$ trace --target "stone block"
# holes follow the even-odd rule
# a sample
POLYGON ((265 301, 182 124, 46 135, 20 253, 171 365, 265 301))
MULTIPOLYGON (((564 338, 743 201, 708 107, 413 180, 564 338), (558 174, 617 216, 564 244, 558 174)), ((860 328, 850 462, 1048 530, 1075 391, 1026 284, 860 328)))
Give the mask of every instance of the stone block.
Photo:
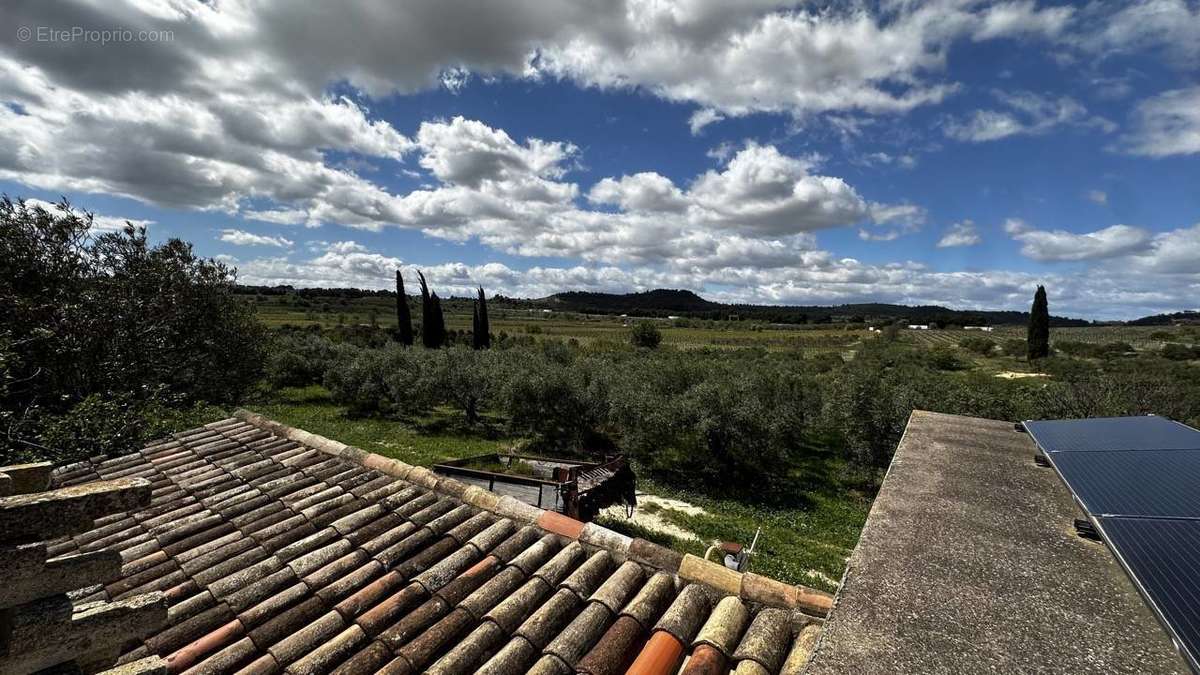
POLYGON ((128 511, 149 505, 151 496, 151 482, 142 478, 123 478, 82 484, 39 493, 0 497, 0 542, 23 542, 45 540, 89 530, 95 518, 110 514, 128 511))

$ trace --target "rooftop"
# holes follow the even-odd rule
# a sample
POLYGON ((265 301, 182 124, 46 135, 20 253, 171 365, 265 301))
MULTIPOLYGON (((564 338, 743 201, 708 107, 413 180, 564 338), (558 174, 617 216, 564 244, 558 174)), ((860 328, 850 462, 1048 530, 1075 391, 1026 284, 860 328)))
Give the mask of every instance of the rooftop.
POLYGON ((55 487, 87 484, 101 479, 140 478, 150 482, 150 499, 139 508, 97 519, 91 531, 47 543, 50 556, 107 549, 121 554, 120 578, 72 593, 75 602, 110 601, 160 591, 168 604, 166 625, 121 648, 120 664, 161 655, 172 673, 370 673, 374 672, 619 673, 632 662, 641 673, 671 673, 685 657, 694 668, 737 668, 738 673, 799 673, 806 664, 832 599, 827 594, 725 567, 551 512, 241 411, 238 416, 170 437, 131 455, 61 467, 53 475, 55 487))
POLYGON ((851 559, 835 607, 807 672, 815 675, 855 673, 1069 672, 1120 673, 1187 673, 1185 663, 1104 544, 1077 536, 1072 523, 1079 514, 1071 496, 1053 470, 1035 465, 1036 445, 1009 422, 914 411, 851 559))

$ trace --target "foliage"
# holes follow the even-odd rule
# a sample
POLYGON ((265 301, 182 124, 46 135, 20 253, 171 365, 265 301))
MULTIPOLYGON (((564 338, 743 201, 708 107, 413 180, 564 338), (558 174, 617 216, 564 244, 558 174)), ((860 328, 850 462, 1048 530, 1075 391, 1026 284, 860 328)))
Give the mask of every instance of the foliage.
POLYGON ((414 342, 414 337, 411 314, 408 304, 408 298, 405 292, 401 270, 397 269, 395 274, 396 286, 396 305, 397 327, 396 338, 399 343, 406 346, 412 346, 414 342))
POLYGON ((1169 343, 1164 345, 1160 353, 1163 358, 1175 361, 1182 361, 1200 359, 1200 347, 1183 345, 1176 343, 1169 343))
POLYGON ((1023 359, 1028 358, 1028 344, 1027 340, 1013 339, 1006 339, 1001 345, 1001 351, 1005 356, 1016 357, 1023 359))
POLYGON ((649 349, 654 349, 658 347, 662 340, 662 335, 659 329, 652 322, 646 321, 635 322, 630 331, 630 342, 635 347, 649 349))
POLYGON ((995 341, 989 338, 977 336, 970 336, 959 341, 959 346, 973 353, 983 356, 992 356, 997 345, 995 341))
POLYGON ((1134 352, 1134 348, 1126 342, 1089 343, 1064 340, 1055 341, 1055 349, 1069 355, 1087 358, 1111 358, 1134 352))
POLYGON ((445 346, 447 339, 446 330, 440 300, 435 292, 431 294, 423 274, 418 271, 420 281, 422 301, 422 342, 424 347, 431 349, 439 348, 445 346))
POLYGON ((936 345, 928 350, 927 358, 930 365, 939 370, 951 371, 964 369, 968 366, 958 356, 955 350, 951 347, 947 345, 936 345))
POLYGON ((334 401, 346 406, 351 413, 357 415, 390 414, 402 417, 420 415, 434 403, 432 368, 426 356, 397 344, 380 349, 363 349, 345 346, 338 350, 324 373, 324 382, 334 401))
POLYGON ((489 324, 486 299, 482 287, 478 288, 478 297, 473 307, 472 336, 472 345, 474 349, 485 349, 491 346, 490 326, 489 324))
MULTIPOLYGON (((641 488, 659 495, 678 494, 710 511, 696 516, 664 507, 655 515, 701 536, 748 542, 761 523, 767 545, 755 568, 792 581, 819 585, 838 576, 866 512, 866 495, 878 484, 914 409, 1008 420, 1154 412, 1194 424, 1200 421, 1200 370, 1163 359, 1157 349, 1097 362, 1061 353, 1038 362, 1044 378, 1004 379, 993 376, 1005 357, 968 369, 947 369, 939 354, 946 351, 961 365, 966 354, 948 342, 940 352, 919 341, 871 339, 809 354, 796 350, 689 348, 632 349, 628 344, 602 340, 566 341, 553 336, 498 339, 493 349, 478 352, 461 345, 442 350, 363 348, 337 343, 339 332, 330 330, 334 362, 325 373, 331 390, 358 382, 346 393, 321 394, 322 406, 263 406, 268 415, 296 415, 296 425, 410 461, 490 452, 503 446, 535 447, 539 453, 596 456, 618 449, 636 463, 641 488), (356 397, 366 400, 370 416, 345 415, 356 397), (337 359, 381 355, 364 366, 343 367, 337 359), (333 395, 343 402, 336 407, 327 402, 333 395)), ((692 539, 677 539, 670 545, 686 550, 705 545, 692 539)), ((274 395, 292 396, 288 387, 274 395)))
POLYGON ((491 403, 498 386, 493 357, 489 352, 478 351, 457 347, 437 353, 432 359, 431 370, 431 389, 439 401, 451 404, 461 411, 467 424, 472 425, 479 423, 482 410, 491 403))
POLYGON ((275 335, 264 365, 264 375, 267 382, 273 387, 302 386, 321 382, 325 371, 338 354, 338 347, 334 343, 318 334, 310 332, 280 332, 275 335))
POLYGON ((202 402, 191 405, 170 405, 167 399, 139 399, 127 394, 111 394, 104 396, 93 394, 82 400, 64 414, 48 417, 41 432, 42 447, 38 453, 27 453, 27 457, 64 463, 89 457, 118 455, 167 434, 192 428, 226 416, 225 410, 202 402))
POLYGON ((3 198, 0 202, 0 324, 8 332, 2 341, 4 374, 0 402, 5 429, 0 430, 0 455, 27 454, 33 449, 65 460, 97 451, 112 452, 133 450, 145 437, 144 427, 113 422, 113 440, 99 447, 87 441, 82 430, 111 411, 115 420, 134 417, 150 400, 188 406, 200 401, 233 404, 253 385, 262 366, 266 332, 254 318, 252 309, 235 297, 234 273, 219 262, 198 258, 187 243, 174 239, 152 246, 143 227, 97 234, 89 214, 78 214, 65 202, 50 210, 3 198), (75 420, 55 421, 63 415, 73 415, 75 420), (49 443, 64 445, 45 451, 49 443))
MULTIPOLYGON (((287 388, 267 392, 269 396, 252 402, 254 410, 268 417, 366 450, 417 465, 427 465, 440 461, 500 452, 512 445, 516 439, 502 438, 486 438, 460 429, 446 430, 446 412, 434 407, 420 416, 398 420, 386 416, 363 417, 351 414, 346 407, 333 401, 329 391, 318 384, 303 388, 287 388)), ((449 413, 457 419, 458 413, 449 413)))
POLYGON ((1049 329, 1050 321, 1047 297, 1044 286, 1038 285, 1031 309, 1028 327, 1027 342, 1028 346, 1027 357, 1031 361, 1049 356, 1049 329))
POLYGON ((537 445, 548 449, 582 452, 601 450, 612 445, 600 432, 606 421, 610 393, 608 387, 609 383, 602 375, 606 364, 598 359, 580 359, 565 363, 553 356, 553 352, 562 350, 561 342, 559 347, 542 350, 548 358, 517 361, 505 370, 500 388, 499 407, 507 417, 510 430, 514 433, 532 437, 537 445))

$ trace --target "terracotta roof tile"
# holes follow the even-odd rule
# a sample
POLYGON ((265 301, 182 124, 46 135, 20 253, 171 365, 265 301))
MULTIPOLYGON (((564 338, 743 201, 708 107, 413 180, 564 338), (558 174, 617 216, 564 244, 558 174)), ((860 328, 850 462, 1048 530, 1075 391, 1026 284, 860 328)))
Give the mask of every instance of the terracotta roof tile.
POLYGON ((684 655, 684 647, 680 640, 665 630, 659 630, 654 632, 627 671, 627 675, 663 675, 676 672, 684 655))
POLYGON ((576 671, 593 675, 617 675, 624 672, 639 651, 646 632, 644 626, 631 616, 622 615, 614 622, 592 648, 576 665, 576 671))
POLYGON ((619 673, 636 661, 635 668, 675 667, 696 642, 687 668, 768 667, 792 672, 806 660, 820 628, 781 610, 755 609, 762 626, 751 631, 726 629, 719 640, 708 635, 748 611, 745 603, 769 602, 791 609, 807 607, 804 590, 733 572, 698 559, 683 565, 688 584, 676 574, 685 560, 679 553, 488 492, 248 414, 168 438, 130 456, 60 468, 53 476, 61 485, 87 482, 106 475, 143 476, 151 482, 149 506, 100 519, 91 531, 47 545, 59 555, 108 547, 122 550, 121 579, 76 593, 80 596, 119 596, 154 587, 166 590, 169 606, 167 626, 140 642, 124 647, 125 662, 152 655, 167 657, 172 672, 203 673, 519 673, 619 673), (718 588, 700 584, 711 576, 718 588))
POLYGON ((753 660, 763 667, 770 674, 778 671, 787 655, 792 629, 789 614, 786 610, 771 608, 763 608, 754 618, 733 655, 733 659, 739 662, 746 660, 753 660))
POLYGON ((724 675, 728 670, 728 659, 724 653, 708 644, 701 644, 696 647, 688 658, 680 673, 682 675, 724 675))

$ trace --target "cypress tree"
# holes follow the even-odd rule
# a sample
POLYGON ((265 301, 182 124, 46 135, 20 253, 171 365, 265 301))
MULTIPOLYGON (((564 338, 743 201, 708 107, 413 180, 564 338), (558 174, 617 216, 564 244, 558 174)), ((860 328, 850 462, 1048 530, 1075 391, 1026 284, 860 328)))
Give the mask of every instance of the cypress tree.
POLYGON ((422 344, 427 348, 439 348, 445 344, 445 327, 439 299, 436 293, 430 293, 426 280, 422 273, 418 271, 420 281, 422 301, 422 344))
POLYGON ((414 341, 413 330, 410 311, 407 300, 401 271, 396 269, 396 312, 398 325, 396 339, 405 346, 411 346, 414 341))
POLYGON ((431 305, 430 330, 431 342, 436 349, 447 345, 447 337, 444 320, 444 317, 439 297, 436 292, 431 292, 431 305))
POLYGON ((474 305, 473 316, 473 345, 474 349, 485 349, 490 347, 490 329, 487 312, 486 299, 482 287, 478 288, 478 297, 474 305))
POLYGON ((1032 360, 1049 357, 1049 317, 1047 296, 1043 285, 1038 285, 1030 313, 1027 340, 1028 359, 1032 360))

